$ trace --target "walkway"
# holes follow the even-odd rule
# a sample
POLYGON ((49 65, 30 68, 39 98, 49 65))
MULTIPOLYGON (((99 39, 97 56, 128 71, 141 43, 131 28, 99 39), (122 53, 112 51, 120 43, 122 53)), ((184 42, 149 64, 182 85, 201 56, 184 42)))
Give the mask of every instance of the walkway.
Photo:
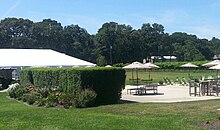
POLYGON ((216 99, 220 99, 220 96, 189 96, 189 90, 188 86, 174 86, 176 85, 160 86, 158 88, 158 93, 159 94, 155 95, 149 93, 148 95, 137 95, 127 94, 127 89, 130 88, 134 88, 137 86, 130 86, 128 84, 122 92, 122 100, 133 101, 142 103, 151 102, 167 102, 167 103, 171 102, 175 102, 192 101, 203 100, 216 99))

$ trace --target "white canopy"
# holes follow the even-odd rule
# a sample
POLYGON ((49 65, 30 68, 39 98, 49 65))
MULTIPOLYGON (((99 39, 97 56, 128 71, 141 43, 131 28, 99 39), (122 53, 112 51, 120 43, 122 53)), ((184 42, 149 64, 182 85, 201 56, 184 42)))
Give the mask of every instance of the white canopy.
POLYGON ((208 69, 214 69, 219 70, 220 68, 220 64, 213 66, 208 69))
POLYGON ((214 66, 220 64, 220 60, 216 60, 209 62, 202 65, 202 66, 209 67, 214 66))
POLYGON ((194 68, 198 67, 198 66, 191 63, 187 63, 180 66, 181 67, 190 68, 194 68))
POLYGON ((141 63, 136 61, 137 62, 134 62, 128 65, 123 67, 125 69, 146 69, 151 67, 145 66, 145 65, 141 63))
POLYGON ((90 67, 97 65, 83 60, 66 55, 66 54, 55 51, 48 49, 0 49, 0 54, 1 58, 0 67, 73 67, 75 66, 90 67))
POLYGON ((149 62, 150 63, 147 63, 143 64, 151 69, 155 69, 160 68, 160 67, 154 64, 149 62))

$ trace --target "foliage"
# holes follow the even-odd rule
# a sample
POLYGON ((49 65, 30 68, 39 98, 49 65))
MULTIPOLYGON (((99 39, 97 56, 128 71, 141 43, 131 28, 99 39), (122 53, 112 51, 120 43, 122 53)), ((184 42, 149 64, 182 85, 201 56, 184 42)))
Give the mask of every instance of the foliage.
POLYGON ((25 69, 21 71, 21 83, 23 84, 26 82, 30 82, 29 79, 33 80, 34 85, 38 87, 39 88, 44 88, 51 89, 56 88, 60 89, 61 92, 69 93, 73 93, 78 92, 83 89, 87 89, 88 88, 94 90, 97 95, 97 97, 95 101, 97 105, 102 104, 106 104, 117 103, 117 102, 120 98, 121 94, 121 90, 123 89, 125 82, 125 70, 118 68, 113 67, 109 68, 103 67, 97 67, 93 68, 63 68, 59 69, 55 68, 35 68, 25 69), (32 77, 27 76, 28 74, 26 73, 31 73, 32 77))
MULTIPOLYGON (((156 62, 155 64, 159 66, 161 70, 162 69, 166 69, 171 70, 169 69, 183 70, 190 69, 188 68, 179 67, 182 65, 187 63, 189 62, 156 62)), ((196 65, 200 67, 196 68, 190 68, 193 69, 197 69, 198 70, 199 69, 204 70, 204 67, 201 65, 207 63, 207 61, 194 61, 192 62, 191 63, 196 65)))
POLYGON ((97 65, 100 66, 105 66, 106 64, 105 57, 103 56, 99 56, 97 59, 97 65))
POLYGON ((28 92, 26 89, 20 86, 16 86, 18 87, 13 88, 8 91, 9 96, 12 98, 16 98, 20 100, 21 100, 23 95, 28 92))
POLYGON ((114 22, 110 22, 104 23, 95 35, 90 35, 85 29, 80 27, 77 25, 72 25, 62 26, 57 20, 45 19, 39 22, 34 22, 28 19, 16 18, 6 18, 0 21, 0 48, 48 48, 62 52, 72 56, 96 63, 99 65, 113 64, 122 63, 128 63, 136 61, 141 61, 152 56, 176 55, 178 61, 212 60, 213 56, 219 54, 220 39, 214 37, 210 40, 204 39, 200 39, 195 35, 188 34, 183 32, 175 32, 171 34, 166 33, 163 25, 155 23, 152 24, 148 23, 143 23, 140 29, 134 29, 129 25, 122 24, 114 22))
MULTIPOLYGON (((168 78, 172 81, 174 82, 175 81, 178 79, 184 81, 185 79, 186 83, 192 77, 194 79, 198 79, 207 78, 211 76, 212 77, 216 77, 217 73, 217 71, 215 70, 207 70, 209 69, 203 70, 187 70, 167 69, 159 69, 155 70, 151 70, 150 73, 150 77, 153 79, 152 82, 157 83, 161 82, 159 81, 164 81, 164 78, 168 78), (190 72, 190 76, 189 78, 189 74, 190 72)), ((137 76, 141 79, 149 79, 149 71, 148 71, 143 70, 138 72, 139 76, 137 76)), ((132 84, 134 83, 130 80, 128 79, 132 78, 132 72, 130 71, 126 71, 126 84, 132 84)), ((141 81, 138 83, 143 84, 145 83, 141 81)))
POLYGON ((93 90, 86 89, 82 91, 77 94, 75 98, 75 105, 74 103, 75 107, 79 108, 90 107, 91 107, 95 105, 95 99, 97 95, 93 90))

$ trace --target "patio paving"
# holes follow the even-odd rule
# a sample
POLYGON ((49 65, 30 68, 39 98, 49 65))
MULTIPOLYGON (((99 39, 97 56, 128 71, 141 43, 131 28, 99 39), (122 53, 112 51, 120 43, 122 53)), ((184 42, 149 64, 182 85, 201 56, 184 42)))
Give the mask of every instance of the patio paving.
POLYGON ((164 86, 158 86, 158 94, 155 94, 155 95, 151 92, 148 93, 150 94, 140 95, 127 94, 127 89, 133 88, 137 88, 137 86, 135 86, 127 85, 123 91, 122 92, 122 100, 138 102, 142 103, 153 102, 163 102, 167 103, 174 102, 194 101, 202 100, 219 99, 220 99, 220 96, 190 96, 189 93, 189 87, 187 86, 172 85, 164 86))

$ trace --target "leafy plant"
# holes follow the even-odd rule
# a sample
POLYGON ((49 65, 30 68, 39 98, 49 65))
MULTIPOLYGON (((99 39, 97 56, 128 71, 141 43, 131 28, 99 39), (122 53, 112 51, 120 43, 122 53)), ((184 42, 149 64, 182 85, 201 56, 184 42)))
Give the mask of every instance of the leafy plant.
POLYGON ((77 94, 75 100, 75 107, 80 108, 86 107, 90 107, 95 105, 95 99, 97 95, 94 91, 87 89, 86 89, 82 91, 77 94))

